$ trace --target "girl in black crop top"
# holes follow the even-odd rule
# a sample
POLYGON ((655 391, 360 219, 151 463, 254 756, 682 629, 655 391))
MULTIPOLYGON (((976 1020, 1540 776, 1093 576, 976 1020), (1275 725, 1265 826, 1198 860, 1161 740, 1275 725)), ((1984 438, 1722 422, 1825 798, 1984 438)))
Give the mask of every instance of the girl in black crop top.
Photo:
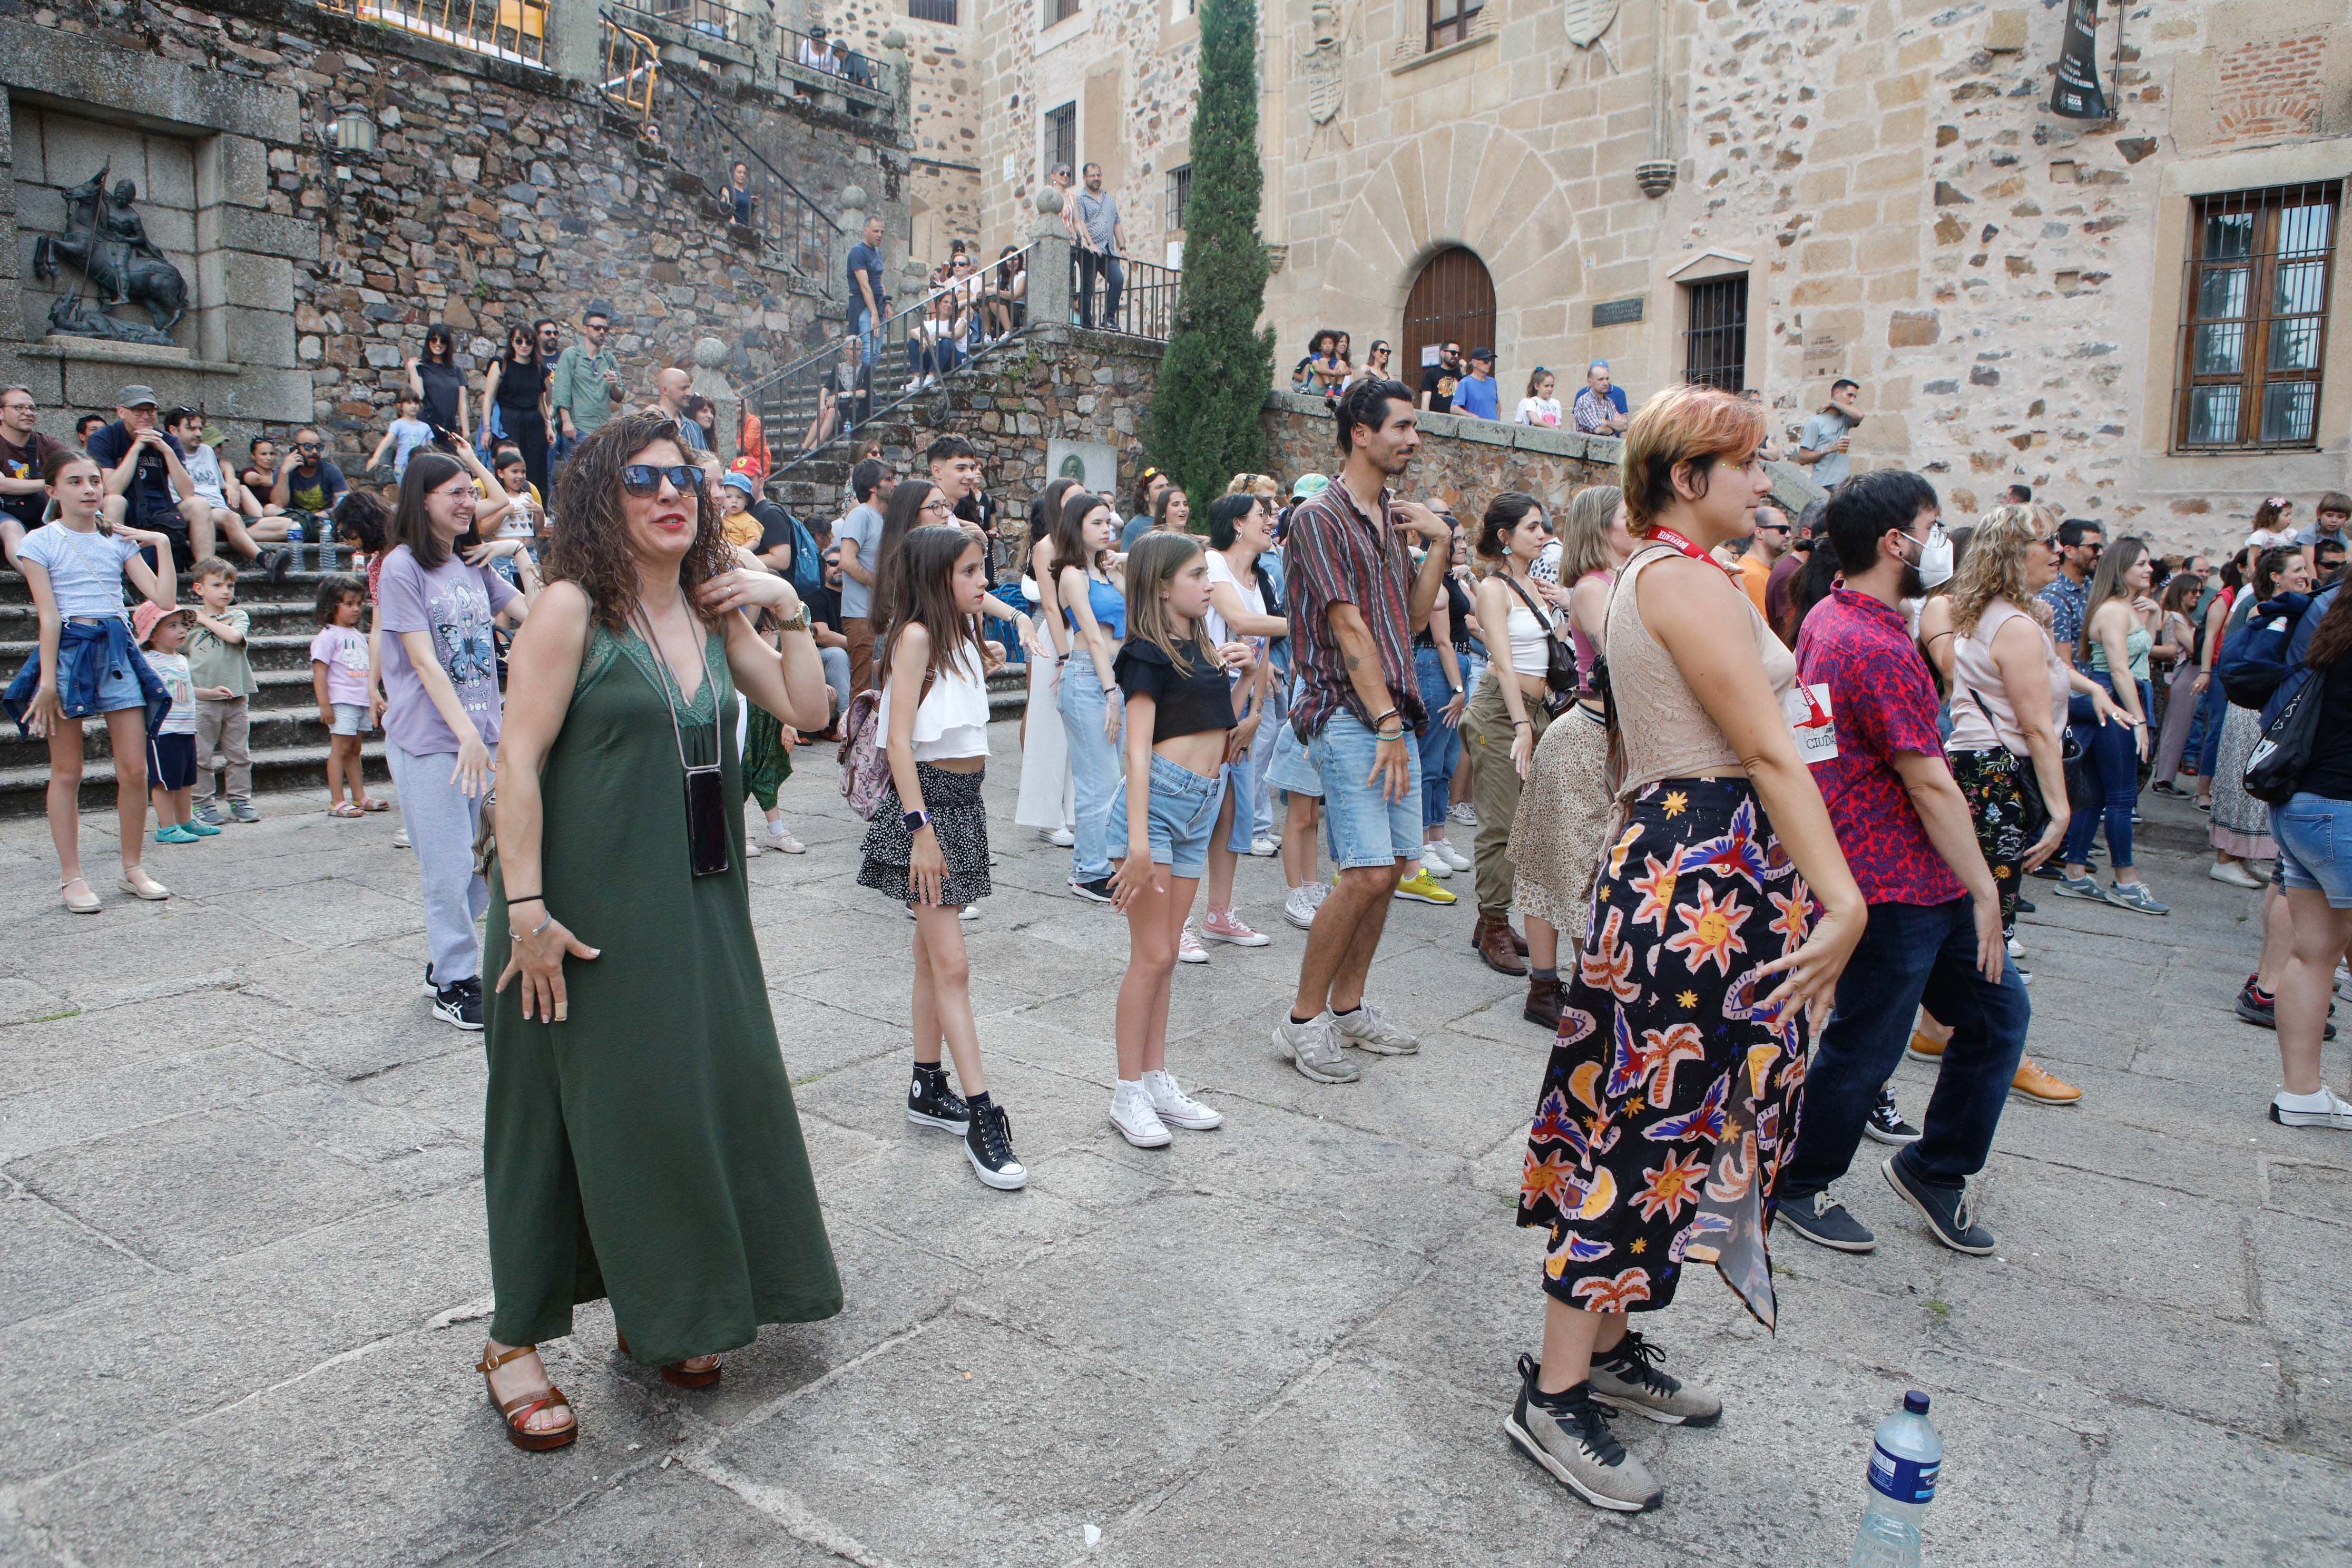
POLYGON ((1112 901, 1129 920, 1131 958, 1119 989, 1115 1022, 1118 1085, 1111 1108, 1112 1123, 1135 1146, 1156 1147, 1171 1142, 1170 1126, 1204 1131, 1221 1125, 1222 1114, 1186 1095, 1165 1068, 1170 990, 1181 933, 1205 867, 1207 845, 1227 784, 1223 773, 1246 680, 1255 663, 1247 643, 1209 644, 1202 623, 1212 605, 1206 556, 1198 538, 1157 531, 1139 539, 1127 561, 1128 633, 1114 668, 1126 706, 1124 796, 1111 821, 1112 901))

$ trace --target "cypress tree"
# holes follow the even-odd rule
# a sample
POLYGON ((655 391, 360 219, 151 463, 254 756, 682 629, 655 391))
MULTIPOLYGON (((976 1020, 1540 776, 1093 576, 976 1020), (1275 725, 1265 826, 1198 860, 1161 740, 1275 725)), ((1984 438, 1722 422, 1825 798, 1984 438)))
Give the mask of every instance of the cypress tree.
POLYGON ((1200 0, 1199 93, 1192 120, 1192 178, 1185 216, 1186 244, 1175 327, 1163 357, 1148 429, 1149 458, 1188 492, 1198 518, 1236 471, 1265 471, 1267 449, 1260 416, 1273 375, 1275 333, 1257 330, 1269 264, 1256 225, 1263 181, 1257 145, 1256 7, 1254 0, 1200 0))

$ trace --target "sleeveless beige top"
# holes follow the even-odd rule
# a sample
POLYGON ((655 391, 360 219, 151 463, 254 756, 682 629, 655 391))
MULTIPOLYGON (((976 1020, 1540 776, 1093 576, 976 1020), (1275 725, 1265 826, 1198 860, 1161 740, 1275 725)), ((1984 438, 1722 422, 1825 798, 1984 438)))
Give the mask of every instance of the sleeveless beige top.
MULTIPOLYGON (((1604 629, 1605 648, 1624 760, 1620 796, 1657 779, 1740 773, 1745 764, 1700 703, 1666 650, 1647 632, 1633 585, 1647 565, 1677 553, 1665 546, 1652 546, 1638 552, 1620 573, 1612 590, 1604 629)), ((1785 700, 1795 683, 1796 661, 1742 592, 1733 595, 1777 702, 1785 700)))

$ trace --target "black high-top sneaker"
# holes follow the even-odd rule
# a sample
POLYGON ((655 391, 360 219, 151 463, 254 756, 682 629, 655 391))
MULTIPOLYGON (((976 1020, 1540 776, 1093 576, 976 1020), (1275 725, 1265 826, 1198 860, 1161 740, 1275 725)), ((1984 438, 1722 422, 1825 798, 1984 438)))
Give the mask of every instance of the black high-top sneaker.
POLYGON ((1029 1177, 1025 1168, 1014 1155, 1011 1145, 1009 1118, 1003 1109, 991 1100, 971 1109, 971 1125, 965 1135, 967 1153, 977 1175, 984 1184, 995 1189, 1010 1191, 1024 1187, 1029 1177))
POLYGON ((908 1093, 908 1118, 914 1124, 936 1128, 961 1136, 968 1131, 971 1117, 965 1101, 950 1089, 944 1068, 918 1066, 914 1069, 908 1093))

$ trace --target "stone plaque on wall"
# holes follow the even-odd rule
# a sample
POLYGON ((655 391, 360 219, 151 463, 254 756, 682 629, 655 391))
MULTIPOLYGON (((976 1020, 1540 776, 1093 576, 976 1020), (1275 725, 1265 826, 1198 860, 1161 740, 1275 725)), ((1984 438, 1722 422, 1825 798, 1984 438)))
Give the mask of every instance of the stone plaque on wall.
POLYGON ((1074 478, 1095 494, 1109 497, 1118 494, 1118 455, 1116 447, 1107 443, 1053 437, 1048 442, 1046 479, 1063 477, 1074 478))
POLYGON ((1645 297, 1638 296, 1628 299, 1597 303, 1592 307, 1591 324, 1596 328, 1641 322, 1643 319, 1645 297))

